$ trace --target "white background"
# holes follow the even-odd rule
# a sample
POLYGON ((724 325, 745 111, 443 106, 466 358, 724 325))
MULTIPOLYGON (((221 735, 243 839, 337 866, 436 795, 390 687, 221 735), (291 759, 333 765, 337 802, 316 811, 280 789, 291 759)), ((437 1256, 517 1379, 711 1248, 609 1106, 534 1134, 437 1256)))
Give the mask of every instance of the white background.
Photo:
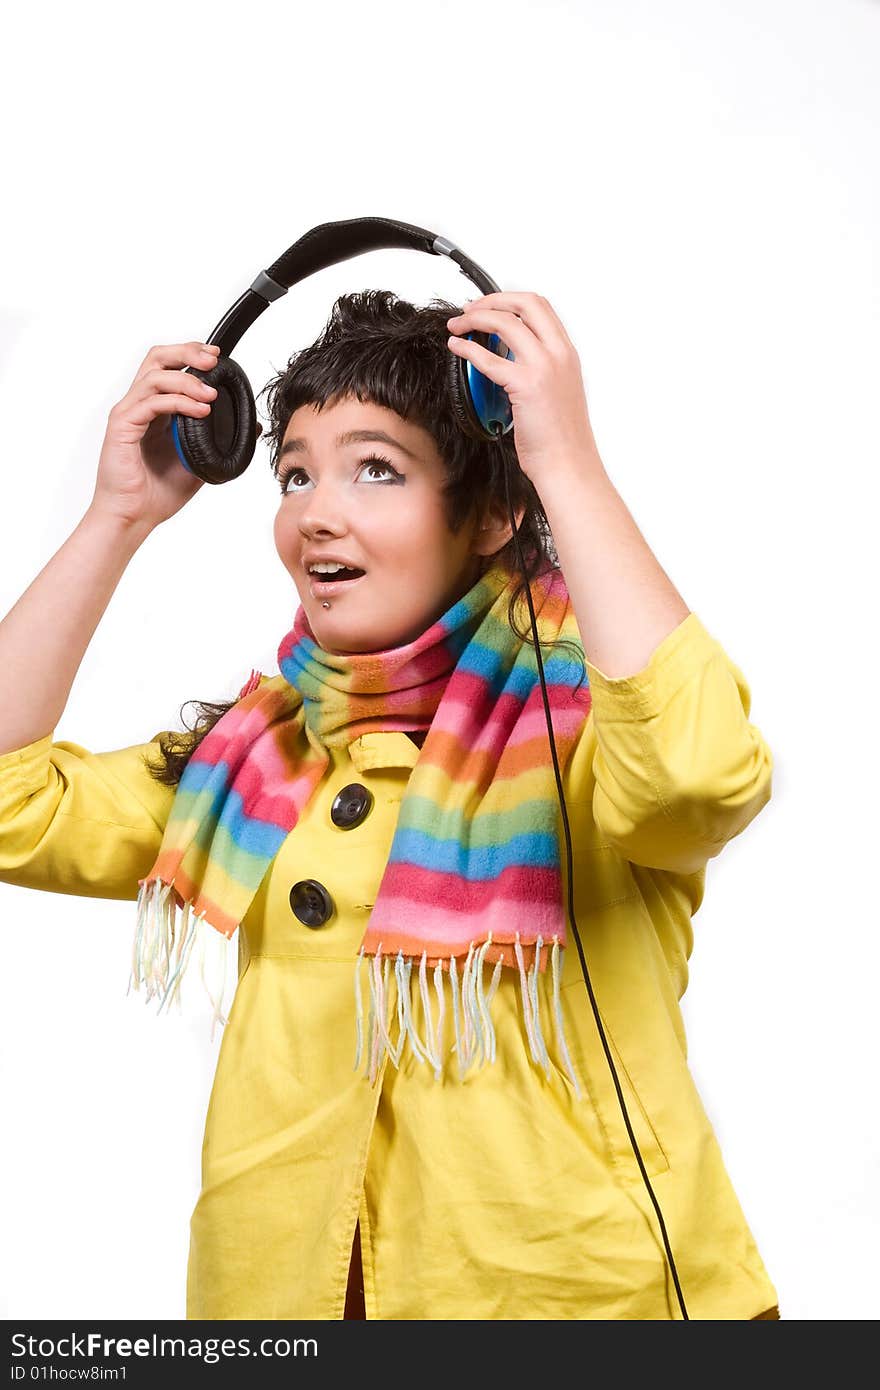
MULTIPOLYGON (((878 193, 880 5, 864 0, 634 0, 336 4, 323 11, 257 1, 232 9, 157 0, 148 5, 15 6, 6 13, 0 112, 4 132, 0 387, 3 417, 0 612, 5 614, 79 521, 90 499, 106 419, 151 345, 204 337, 257 273, 314 224, 368 214, 401 218, 451 238, 505 287, 548 297, 580 351, 593 426, 605 466, 668 575, 750 681, 754 721, 775 753, 773 800, 709 868, 685 1003, 691 1063, 736 1188, 788 1320, 877 1318, 877 747, 878 193)), ((208 1042, 208 1004, 191 989, 187 1017, 156 1017, 127 986, 134 904, 65 897, 0 885, 2 1107, 0 1312, 7 1318, 183 1318, 189 1216, 197 1196, 202 1128, 220 1037, 208 1042)), ((277 493, 261 443, 253 465, 232 487, 208 488, 146 543, 127 569, 82 664, 56 735, 98 751, 140 742, 178 721, 186 699, 231 699, 254 666, 275 672, 277 643, 292 622, 295 591, 272 546, 277 493)), ((322 271, 264 314, 234 352, 256 389, 320 331, 337 293, 373 285, 422 301, 474 293, 451 263, 410 252, 379 252, 322 271)))

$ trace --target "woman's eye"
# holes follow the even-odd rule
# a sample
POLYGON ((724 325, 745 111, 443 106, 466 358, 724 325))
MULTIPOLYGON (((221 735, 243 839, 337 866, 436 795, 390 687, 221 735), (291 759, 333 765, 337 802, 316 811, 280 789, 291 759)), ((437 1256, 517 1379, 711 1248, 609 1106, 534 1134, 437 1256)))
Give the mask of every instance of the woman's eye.
POLYGON ((375 470, 377 469, 395 477, 400 476, 388 461, 380 459, 371 459, 366 461, 364 472, 371 476, 375 477, 375 470))
POLYGON ((277 478, 281 494, 283 495, 298 490, 305 490, 295 480, 301 476, 307 480, 307 475, 303 469, 295 468, 285 471, 279 471, 277 478))

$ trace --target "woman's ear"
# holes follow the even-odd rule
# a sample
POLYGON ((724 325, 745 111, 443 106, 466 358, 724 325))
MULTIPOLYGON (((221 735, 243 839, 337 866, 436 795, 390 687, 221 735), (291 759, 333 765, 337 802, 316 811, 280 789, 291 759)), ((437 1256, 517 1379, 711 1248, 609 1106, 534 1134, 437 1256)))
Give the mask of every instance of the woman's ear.
MULTIPOLYGON (((483 556, 493 556, 510 541, 512 534, 509 515, 505 509, 503 514, 490 509, 482 518, 482 524, 478 527, 474 537, 474 552, 483 556)), ((521 525, 525 509, 521 505, 515 512, 517 528, 521 525)))

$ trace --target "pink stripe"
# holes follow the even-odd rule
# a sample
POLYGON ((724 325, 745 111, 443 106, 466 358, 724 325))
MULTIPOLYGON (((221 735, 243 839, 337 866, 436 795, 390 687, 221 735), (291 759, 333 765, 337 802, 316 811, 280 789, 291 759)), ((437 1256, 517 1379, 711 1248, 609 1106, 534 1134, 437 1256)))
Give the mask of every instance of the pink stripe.
MULTIPOLYGON (((438 705, 443 692, 446 678, 441 677, 429 682, 419 691, 417 697, 411 688, 391 691, 382 699, 388 715, 400 714, 417 716, 423 714, 429 719, 434 708, 438 705)), ((372 696, 369 704, 374 704, 376 696, 372 696)))
MULTIPOLYGON (((450 679, 446 694, 446 701, 452 710, 469 713, 473 724, 483 725, 496 707, 504 707, 511 704, 521 708, 519 698, 509 691, 503 691, 496 699, 487 683, 475 673, 462 671, 457 673, 450 679)), ((552 707, 557 704, 564 706, 572 702, 571 688, 558 682, 547 681, 548 698, 552 707)), ((529 694, 526 704, 536 699, 543 706, 539 682, 529 694)), ((578 702, 575 708, 582 708, 582 702, 578 702)))
POLYGON ((374 912, 389 898, 409 903, 412 911, 418 913, 429 906, 450 915, 483 911, 496 898, 505 900, 512 909, 530 911, 533 904, 560 899, 560 874, 558 868, 521 864, 506 867, 497 878, 481 881, 466 880, 461 876, 406 862, 387 862, 374 912))
POLYGON ((324 770, 317 762, 313 751, 309 747, 309 757, 296 776, 291 779, 290 766, 283 757, 272 757, 272 766, 258 766, 253 758, 247 760, 233 781, 233 786, 242 799, 243 812, 250 819, 257 819, 290 829, 298 818, 298 811, 310 797, 324 770))
POLYGON ((417 654, 401 668, 395 677, 395 682, 408 688, 408 692, 411 696, 413 688, 445 681, 449 677, 453 664, 452 657, 445 644, 439 643, 417 654))
MULTIPOLYGON (((515 697, 505 695, 499 698, 491 715, 481 721, 472 702, 447 699, 438 709, 432 722, 433 727, 455 737, 468 746, 481 747, 481 739, 492 736, 497 729, 510 730, 512 745, 537 737, 542 729, 547 729, 540 689, 532 693, 524 708, 515 697), (468 743, 467 728, 472 727, 474 738, 468 743), (516 722, 511 729, 511 718, 516 722)), ((584 707, 561 699, 552 685, 547 687, 554 729, 569 734, 573 733, 584 718, 584 707)))
MULTIPOLYGON (((289 829, 296 823, 298 814, 296 808, 303 805, 311 794, 324 769, 317 763, 317 756, 301 731, 296 739, 300 757, 289 755, 281 745, 279 725, 274 730, 265 732, 251 750, 251 755, 242 760, 247 751, 247 744, 241 739, 231 741, 225 752, 235 791, 241 796, 244 814, 251 819, 256 819, 289 829), (291 775, 295 766, 297 770, 296 776, 291 775)), ((194 755, 198 761, 216 766, 215 758, 198 758, 207 740, 207 736, 194 755)), ((287 729, 287 737, 292 739, 292 731, 287 729)), ((236 708, 228 714, 238 713, 236 708)))
POLYGON ((243 814, 250 820, 267 822, 284 829, 290 830, 297 822, 302 809, 310 797, 321 774, 321 769, 313 765, 308 772, 304 772, 285 787, 274 784, 270 790, 254 782, 253 786, 235 784, 235 790, 241 794, 243 814))
POLYGON ((513 941, 518 931, 523 942, 534 942, 539 934, 548 941, 555 933, 565 945, 565 919, 561 902, 520 903, 499 895, 498 899, 490 898, 479 909, 448 911, 435 902, 413 903, 407 898, 393 897, 377 903, 372 912, 364 939, 365 949, 374 951, 379 942, 392 931, 398 937, 402 936, 412 943, 412 953, 417 954, 428 941, 448 942, 451 946, 466 947, 472 941, 485 941, 490 930, 494 940, 513 941))
POLYGON ((288 704, 281 690, 271 691, 262 690, 247 697, 233 706, 204 738, 193 756, 200 761, 216 762, 216 748, 227 740, 231 742, 244 736, 248 742, 262 730, 265 724, 277 718, 288 704))

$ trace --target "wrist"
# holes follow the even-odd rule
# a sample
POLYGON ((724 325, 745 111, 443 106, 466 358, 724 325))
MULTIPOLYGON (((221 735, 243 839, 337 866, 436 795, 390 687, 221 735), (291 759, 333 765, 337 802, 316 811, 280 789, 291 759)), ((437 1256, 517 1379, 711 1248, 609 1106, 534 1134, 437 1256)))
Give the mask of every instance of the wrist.
POLYGON ((596 447, 591 445, 560 453, 542 472, 540 480, 531 479, 545 506, 558 498, 563 506, 570 505, 572 488, 579 490, 588 487, 610 485, 611 481, 596 447))
POLYGON ((110 542, 119 548, 128 550, 133 554, 153 530, 153 526, 141 519, 126 518, 110 509, 93 502, 84 514, 80 522, 81 527, 110 542))

